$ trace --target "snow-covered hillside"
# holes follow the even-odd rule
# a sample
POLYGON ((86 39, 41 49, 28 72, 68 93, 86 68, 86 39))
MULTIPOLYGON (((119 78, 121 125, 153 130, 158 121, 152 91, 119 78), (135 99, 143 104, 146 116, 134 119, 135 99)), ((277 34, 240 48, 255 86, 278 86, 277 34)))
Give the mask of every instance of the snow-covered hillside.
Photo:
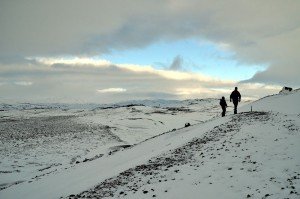
POLYGON ((23 183, 41 178, 46 175, 73 167, 80 163, 94 160, 108 154, 121 149, 138 143, 152 137, 184 126, 186 122, 193 124, 200 123, 219 115, 219 111, 218 101, 214 99, 197 100, 174 101, 162 100, 148 101, 150 100, 138 101, 134 101, 108 105, 84 104, 32 104, 28 103, 18 104, 0 104, 0 113, 0 190, 23 183))
POLYGON ((246 105, 241 108, 240 111, 250 111, 252 106, 252 111, 270 111, 283 113, 292 114, 299 114, 300 112, 300 100, 299 102, 300 96, 300 90, 298 89, 291 92, 287 93, 278 94, 270 96, 265 97, 259 100, 252 103, 246 105))
MULTIPOLYGON (((126 145, 126 148, 110 153, 101 153, 100 157, 83 159, 78 158, 78 162, 69 166, 62 164, 64 168, 57 169, 34 178, 24 177, 24 182, 17 183, 6 187, 0 191, 0 198, 119 198, 219 198, 300 198, 300 113, 299 109, 300 91, 295 91, 289 95, 274 95, 249 104, 239 109, 240 113, 236 115, 231 114, 223 118, 219 116, 220 111, 217 100, 199 101, 183 101, 184 105, 171 107, 127 106, 117 108, 84 110, 80 113, 71 111, 75 114, 77 129, 86 128, 79 125, 89 125, 100 128, 100 123, 104 123, 104 129, 110 134, 104 137, 111 137, 108 142, 126 145), (193 125, 182 129, 185 122, 189 122, 193 125), (159 129, 166 130, 165 133, 157 133, 159 129), (144 134, 139 138, 138 133, 144 134)), ((69 126, 66 134, 72 130, 74 120, 68 118, 69 126)), ((85 132, 102 132, 99 130, 82 130, 77 136, 85 132)), ((82 136, 78 142, 90 142, 82 136)), ((43 128, 44 121, 39 123, 39 128, 43 128)), ((70 152, 70 154, 80 152, 78 149, 70 152)), ((62 149, 69 141, 64 141, 63 147, 57 146, 62 149)), ((6 126, 8 122, 6 118, 2 121, 6 126)), ((35 122, 44 118, 37 116, 35 122)), ((6 117, 11 118, 10 113, 6 113, 6 117)), ((57 132, 54 136, 61 137, 57 132)), ((12 121, 16 125, 23 126, 12 121)), ((68 151, 72 147, 66 147, 68 151)), ((60 122, 65 120, 60 118, 60 122)), ((1 164, 6 163, 1 160, 1 164)))

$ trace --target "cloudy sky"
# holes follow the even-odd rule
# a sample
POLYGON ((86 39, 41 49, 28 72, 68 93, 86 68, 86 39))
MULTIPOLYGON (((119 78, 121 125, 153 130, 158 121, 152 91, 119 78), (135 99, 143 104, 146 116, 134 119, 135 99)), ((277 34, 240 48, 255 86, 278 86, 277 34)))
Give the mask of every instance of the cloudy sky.
POLYGON ((249 1, 237 0, 220 1, 216 0, 112 0, 108 1, 96 0, 83 1, 79 0, 0 0, 0 101, 53 102, 90 102, 105 103, 136 99, 176 99, 199 98, 229 96, 232 89, 237 85, 245 99, 256 98, 278 92, 282 86, 300 87, 300 63, 299 59, 300 45, 300 0, 253 0, 249 1))

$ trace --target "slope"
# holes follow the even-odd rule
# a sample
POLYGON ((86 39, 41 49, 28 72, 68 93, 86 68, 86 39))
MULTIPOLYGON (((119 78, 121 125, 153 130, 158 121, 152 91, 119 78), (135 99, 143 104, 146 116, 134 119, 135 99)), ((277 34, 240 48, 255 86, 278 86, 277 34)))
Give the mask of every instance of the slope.
POLYGON ((194 129, 194 138, 190 141, 185 140, 181 141, 182 146, 172 148, 152 158, 145 163, 135 166, 107 179, 90 189, 70 196, 72 198, 188 198, 268 198, 300 198, 300 157, 298 144, 300 140, 299 132, 300 118, 267 112, 249 112, 230 117, 230 120, 224 121, 210 130, 205 129, 206 133, 202 134, 199 130, 194 129))
MULTIPOLYGON (((271 112, 250 112, 228 117, 231 118, 205 133, 200 133, 191 141, 148 160, 147 163, 136 166, 106 180, 89 190, 85 191, 78 195, 70 195, 74 198, 95 198, 99 197, 118 198, 197 198, 201 197, 206 198, 249 198, 300 198, 300 156, 298 144, 300 140, 299 129, 300 124, 299 113, 296 108, 300 98, 299 92, 295 92, 289 95, 278 95, 263 99, 248 106, 252 105, 271 112), (280 111, 284 113, 275 113, 280 111)), ((204 130, 198 126, 198 131, 204 130)))
POLYGON ((252 110, 255 111, 268 111, 284 113, 291 114, 299 114, 300 112, 300 105, 299 101, 300 97, 300 90, 298 89, 289 93, 275 94, 277 95, 267 96, 254 102, 248 104, 242 107, 241 107, 240 111, 250 111, 252 105, 252 110))

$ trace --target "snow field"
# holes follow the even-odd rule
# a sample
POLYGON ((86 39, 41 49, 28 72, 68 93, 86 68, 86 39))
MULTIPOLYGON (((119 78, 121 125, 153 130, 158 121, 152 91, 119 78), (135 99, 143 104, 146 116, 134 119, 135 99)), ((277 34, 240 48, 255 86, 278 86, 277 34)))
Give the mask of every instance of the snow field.
MULTIPOLYGON (((49 175, 63 171, 82 163, 95 160, 114 151, 120 150, 125 146, 133 145, 152 137, 174 129, 183 127, 186 121, 192 124, 202 122, 218 115, 219 109, 214 103, 218 100, 211 99, 209 100, 194 100, 170 102, 173 107, 166 107, 167 101, 159 101, 155 103, 155 107, 140 105, 117 105, 109 107, 81 105, 73 105, 69 106, 56 104, 52 105, 35 105, 31 104, 11 105, 1 104, 0 127, 0 150, 0 190, 23 183, 31 183, 49 175), (202 112, 210 106, 210 111, 202 112)), ((150 105, 154 102, 146 101, 150 105)))
MULTIPOLYGON (((187 100, 180 103, 172 102, 174 107, 168 107, 165 101, 161 107, 133 106, 126 106, 114 108, 99 108, 75 112, 76 124, 81 125, 88 124, 94 126, 100 126, 117 137, 119 141, 110 145, 105 145, 78 158, 78 163, 66 168, 49 173, 32 180, 25 180, 19 184, 15 184, 0 191, 0 198, 90 198, 161 198, 165 199, 188 198, 276 198, 300 198, 300 129, 300 112, 297 107, 300 97, 298 90, 288 95, 276 95, 264 98, 238 109, 245 112, 220 118, 220 108, 217 100, 187 100), (183 129, 184 122, 189 122, 193 125, 183 129), (103 152, 100 157, 92 158, 99 153, 99 149, 103 152), (117 149, 112 153, 106 153, 112 149, 117 149), (249 113, 251 105, 254 111, 249 113)), ((86 147, 86 140, 82 140, 77 149, 86 147)))
MULTIPOLYGON (((293 139, 298 130, 296 129, 291 133, 289 129, 286 129, 285 120, 283 122, 281 117, 275 117, 271 113, 253 112, 233 117, 231 121, 216 127, 202 136, 202 138, 197 138, 185 145, 155 158, 151 159, 147 163, 125 171, 116 176, 106 180, 92 189, 81 193, 80 195, 75 195, 70 198, 120 198, 197 198, 202 196, 205 198, 264 198, 270 197, 275 198, 299 198, 299 156, 298 147, 293 147, 299 140, 299 135, 297 139, 293 139), (286 146, 283 152, 278 141, 284 139, 292 139, 291 146, 286 146), (253 130, 254 126, 256 130, 254 134, 253 130), (264 140, 270 141, 266 144, 264 140)), ((299 118, 294 118, 297 123, 299 125, 299 118)))

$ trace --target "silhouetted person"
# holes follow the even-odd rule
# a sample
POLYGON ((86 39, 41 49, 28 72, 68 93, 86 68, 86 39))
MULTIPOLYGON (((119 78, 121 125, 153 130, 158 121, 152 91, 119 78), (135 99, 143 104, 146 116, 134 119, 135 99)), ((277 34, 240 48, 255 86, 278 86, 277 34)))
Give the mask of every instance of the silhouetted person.
POLYGON ((222 108, 222 117, 224 117, 225 116, 227 104, 224 95, 220 100, 220 105, 222 108))
POLYGON ((241 100, 241 96, 239 92, 237 87, 235 87, 235 90, 231 93, 230 98, 230 102, 232 101, 234 105, 234 114, 237 114, 237 110, 238 102, 242 101, 241 100))

